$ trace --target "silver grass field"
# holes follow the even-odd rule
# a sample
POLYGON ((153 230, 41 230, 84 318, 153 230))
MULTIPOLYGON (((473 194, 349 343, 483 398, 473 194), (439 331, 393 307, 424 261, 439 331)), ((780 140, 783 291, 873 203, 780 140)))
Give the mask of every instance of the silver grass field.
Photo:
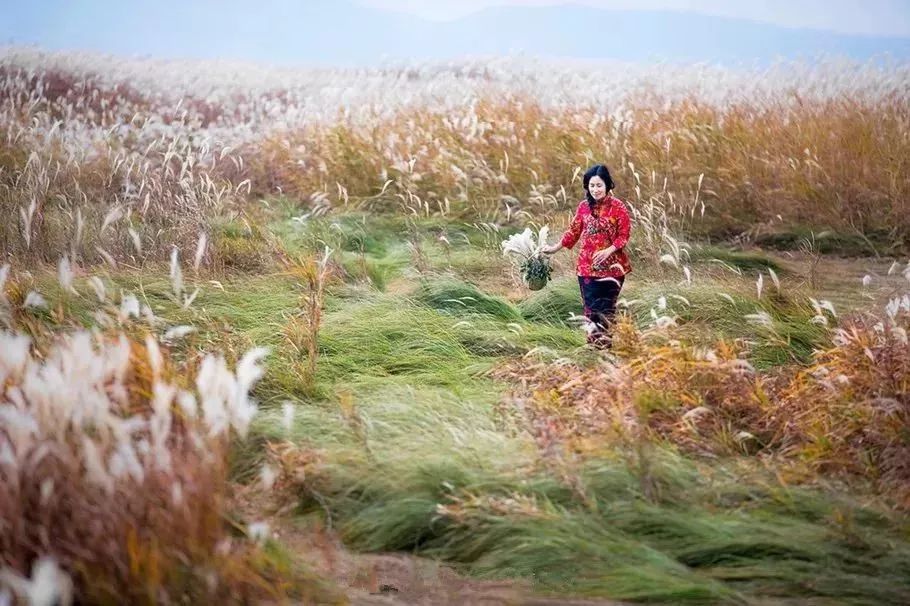
POLYGON ((0 54, 0 425, 0 604, 369 603, 394 586, 393 603, 555 603, 572 598, 677 604, 903 604, 910 601, 910 183, 910 66, 902 63, 782 63, 763 69, 563 62, 507 58, 349 70, 271 68, 237 63, 154 61, 5 47, 0 54), (600 160, 609 164, 633 218, 632 264, 610 353, 588 349, 571 255, 555 256, 549 285, 528 291, 518 263, 564 230, 581 195, 580 174, 600 160), (590 91, 591 72, 610 75, 603 91, 590 91))

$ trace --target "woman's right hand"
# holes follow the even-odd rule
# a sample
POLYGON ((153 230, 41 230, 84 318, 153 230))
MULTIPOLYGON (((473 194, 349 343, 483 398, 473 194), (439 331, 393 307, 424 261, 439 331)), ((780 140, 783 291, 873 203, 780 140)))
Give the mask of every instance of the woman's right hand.
POLYGON ((559 251, 562 247, 561 243, 556 243, 554 244, 545 246, 541 248, 541 253, 550 255, 555 253, 559 251))

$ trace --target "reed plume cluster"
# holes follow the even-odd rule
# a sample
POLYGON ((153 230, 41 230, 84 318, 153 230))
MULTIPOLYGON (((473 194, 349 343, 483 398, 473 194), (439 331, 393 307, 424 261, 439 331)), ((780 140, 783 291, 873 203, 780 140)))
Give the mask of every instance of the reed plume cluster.
POLYGON ((232 598, 279 597, 284 591, 281 579, 257 546, 232 534, 224 517, 227 493, 227 450, 232 436, 244 436, 257 409, 248 393, 262 374, 263 349, 250 350, 232 371, 220 356, 206 356, 192 374, 176 367, 154 337, 138 340, 121 333, 97 334, 81 331, 62 336, 46 350, 38 351, 27 335, 11 331, 0 332, 0 524, 0 586, 24 598, 39 590, 84 603, 177 603, 232 598), (34 568, 56 572, 28 578, 34 568))
MULTIPOLYGON (((488 60, 444 68, 434 65, 378 69, 367 75, 345 70, 250 72, 242 66, 172 65, 76 55, 47 55, 11 48, 0 59, 0 211, 13 218, 0 232, 7 255, 51 262, 68 252, 73 260, 138 262, 165 258, 173 245, 189 250, 203 228, 244 219, 248 200, 274 196, 296 199, 303 215, 353 207, 388 212, 512 222, 526 213, 540 221, 565 214, 581 196, 579 173, 592 162, 607 161, 618 177, 618 195, 644 216, 655 198, 670 212, 671 232, 725 237, 740 234, 752 237, 778 229, 811 226, 869 238, 899 247, 909 234, 906 203, 910 186, 900 161, 908 154, 910 115, 903 64, 884 71, 871 66, 830 62, 815 66, 785 63, 762 72, 691 67, 669 78, 653 69, 622 67, 625 80, 609 70, 611 111, 590 103, 588 72, 612 68, 567 65, 540 73, 535 62, 488 60)), ((218 238, 212 237, 212 255, 218 255, 218 238)))

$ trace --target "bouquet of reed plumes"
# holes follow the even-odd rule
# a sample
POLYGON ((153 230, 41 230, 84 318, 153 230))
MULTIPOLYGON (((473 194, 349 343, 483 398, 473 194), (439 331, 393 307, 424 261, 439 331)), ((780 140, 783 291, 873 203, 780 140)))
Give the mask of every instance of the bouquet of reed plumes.
POLYGON ((523 281, 530 290, 541 290, 551 278, 552 269, 550 265, 548 257, 540 252, 546 244, 549 228, 545 226, 540 229, 536 240, 531 229, 527 227, 522 233, 513 235, 501 243, 504 256, 510 257, 517 266, 523 281))

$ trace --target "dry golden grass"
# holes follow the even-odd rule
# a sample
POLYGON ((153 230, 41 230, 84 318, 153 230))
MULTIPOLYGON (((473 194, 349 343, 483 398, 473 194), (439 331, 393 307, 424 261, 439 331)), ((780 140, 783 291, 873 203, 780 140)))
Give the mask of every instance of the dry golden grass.
POLYGON ((69 574, 41 590, 67 593, 69 587, 78 603, 179 603, 186 601, 283 599, 287 596, 293 571, 244 536, 246 528, 232 529, 226 517, 229 428, 244 432, 249 413, 246 391, 257 376, 254 356, 239 364, 236 377, 214 358, 207 358, 192 379, 198 388, 186 392, 174 383, 191 383, 186 370, 173 365, 152 337, 133 342, 122 334, 93 338, 86 333, 74 333, 44 351, 29 351, 29 338, 4 332, 0 405, 3 421, 0 427, 0 562, 5 583, 14 589, 48 581, 28 578, 33 561, 48 558, 69 574))
POLYGON ((910 346, 907 341, 910 313, 896 298, 895 312, 882 320, 856 315, 837 329, 831 346, 815 354, 812 366, 798 371, 786 366, 758 373, 744 357, 744 344, 720 341, 712 348, 695 347, 670 339, 659 331, 643 335, 627 318, 617 323, 614 350, 619 359, 591 364, 522 361, 510 364, 498 371, 498 376, 517 384, 516 401, 523 402, 533 431, 545 451, 555 447, 584 452, 601 452, 617 442, 634 444, 643 439, 669 442, 685 452, 699 456, 757 455, 828 475, 851 475, 870 478, 901 507, 910 507, 910 468, 907 464, 910 447, 910 346))
MULTIPOLYGON (((508 75, 452 82, 449 72, 429 70, 411 85, 414 95, 396 103, 381 84, 395 75, 382 73, 366 88, 347 72, 309 74, 317 87, 329 76, 333 88, 364 100, 356 109, 327 104, 309 108, 307 83, 294 89, 216 86, 207 99, 189 89, 176 99, 161 93, 148 73, 104 77, 79 61, 24 67, 36 59, 12 54, 0 68, 0 97, 6 100, 0 119, 0 212, 19 219, 0 228, 0 243, 8 255, 25 260, 53 262, 67 252, 74 262, 122 261, 133 265, 166 257, 174 245, 188 252, 205 230, 236 217, 250 197, 288 197, 308 216, 350 206, 380 212, 449 216, 476 221, 546 220, 571 208, 581 196, 578 171, 596 162, 606 162, 615 172, 619 195, 645 216, 652 203, 666 209, 674 234, 753 237, 774 230, 829 229, 883 246, 903 247, 910 233, 907 204, 910 184, 904 158, 910 157, 910 104, 901 85, 902 71, 866 73, 853 66, 821 67, 802 76, 797 64, 754 87, 754 96, 728 82, 712 95, 697 71, 689 83, 630 80, 629 88, 616 92, 617 107, 594 106, 582 96, 532 98, 508 75), (436 96, 448 86, 460 96, 440 104, 436 96)), ((218 259, 220 247, 239 246, 238 240, 213 238, 212 259, 218 259)), ((138 69, 127 63, 118 74, 138 69)))

